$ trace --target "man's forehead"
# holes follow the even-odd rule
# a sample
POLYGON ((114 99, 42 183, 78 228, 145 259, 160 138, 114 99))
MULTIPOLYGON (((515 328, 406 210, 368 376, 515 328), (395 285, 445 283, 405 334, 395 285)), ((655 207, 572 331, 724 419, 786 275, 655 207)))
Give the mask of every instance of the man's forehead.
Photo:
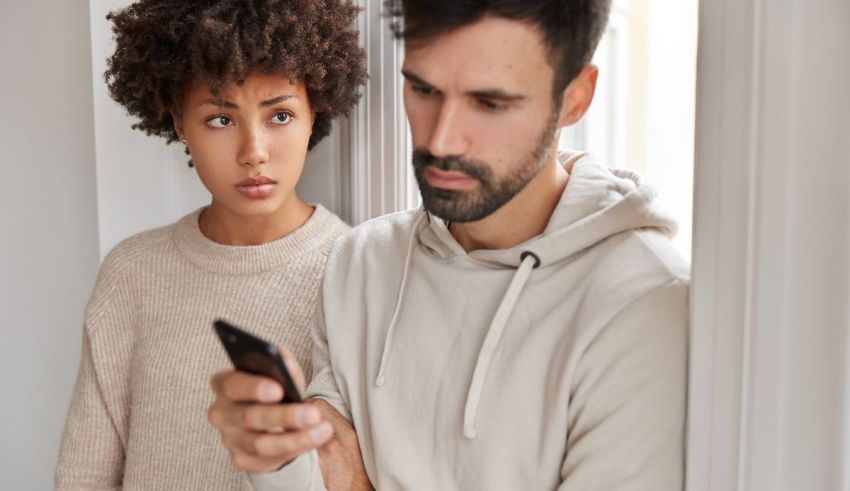
POLYGON ((537 85, 549 87, 554 76, 540 31, 527 23, 497 17, 486 17, 481 20, 429 39, 407 45, 405 49, 404 69, 435 86, 450 85, 459 90, 479 90, 485 88, 499 87, 508 90, 537 85))

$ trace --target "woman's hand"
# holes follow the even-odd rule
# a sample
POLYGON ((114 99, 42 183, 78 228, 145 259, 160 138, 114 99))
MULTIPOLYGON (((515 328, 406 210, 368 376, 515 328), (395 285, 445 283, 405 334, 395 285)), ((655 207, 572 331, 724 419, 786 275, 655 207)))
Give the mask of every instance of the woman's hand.
MULTIPOLYGON (((208 412, 208 420, 220 432, 222 441, 229 452, 236 468, 252 473, 262 473, 277 470, 304 453, 321 446, 331 440, 334 430, 332 424, 325 420, 319 407, 313 404, 280 404, 284 389, 274 380, 233 370, 226 370, 213 375, 211 383, 216 398, 208 412)), ((303 392, 305 386, 303 372, 288 350, 281 348, 283 357, 299 389, 303 392)))

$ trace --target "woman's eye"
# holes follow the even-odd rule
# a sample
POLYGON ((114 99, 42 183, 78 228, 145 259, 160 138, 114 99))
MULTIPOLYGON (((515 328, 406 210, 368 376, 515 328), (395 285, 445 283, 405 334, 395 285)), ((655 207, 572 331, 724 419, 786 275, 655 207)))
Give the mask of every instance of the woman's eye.
POLYGON ((216 116, 208 120, 207 119, 207 124, 215 128, 223 128, 229 126, 231 122, 231 119, 225 116, 216 116))
POLYGON ((272 123, 279 125, 284 125, 288 124, 291 120, 291 114, 282 111, 275 114, 272 119, 272 123))

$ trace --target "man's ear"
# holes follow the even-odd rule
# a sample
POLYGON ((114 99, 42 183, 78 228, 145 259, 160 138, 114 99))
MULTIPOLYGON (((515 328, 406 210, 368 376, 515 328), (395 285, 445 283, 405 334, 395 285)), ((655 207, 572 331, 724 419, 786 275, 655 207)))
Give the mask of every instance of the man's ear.
POLYGON ((595 65, 587 64, 583 68, 579 74, 568 85, 564 90, 562 97, 562 103, 561 112, 559 118, 558 127, 563 127, 576 124, 588 110, 595 94, 598 76, 598 69, 595 65))

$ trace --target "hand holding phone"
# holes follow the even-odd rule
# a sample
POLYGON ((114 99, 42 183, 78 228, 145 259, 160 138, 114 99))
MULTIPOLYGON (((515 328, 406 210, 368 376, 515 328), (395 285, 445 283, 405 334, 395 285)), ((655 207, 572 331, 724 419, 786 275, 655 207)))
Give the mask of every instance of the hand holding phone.
POLYGON ((276 346, 237 327, 223 320, 219 319, 214 322, 214 327, 220 340, 234 365, 238 370, 271 378, 281 385, 284 393, 281 403, 301 403, 303 400, 276 346))

